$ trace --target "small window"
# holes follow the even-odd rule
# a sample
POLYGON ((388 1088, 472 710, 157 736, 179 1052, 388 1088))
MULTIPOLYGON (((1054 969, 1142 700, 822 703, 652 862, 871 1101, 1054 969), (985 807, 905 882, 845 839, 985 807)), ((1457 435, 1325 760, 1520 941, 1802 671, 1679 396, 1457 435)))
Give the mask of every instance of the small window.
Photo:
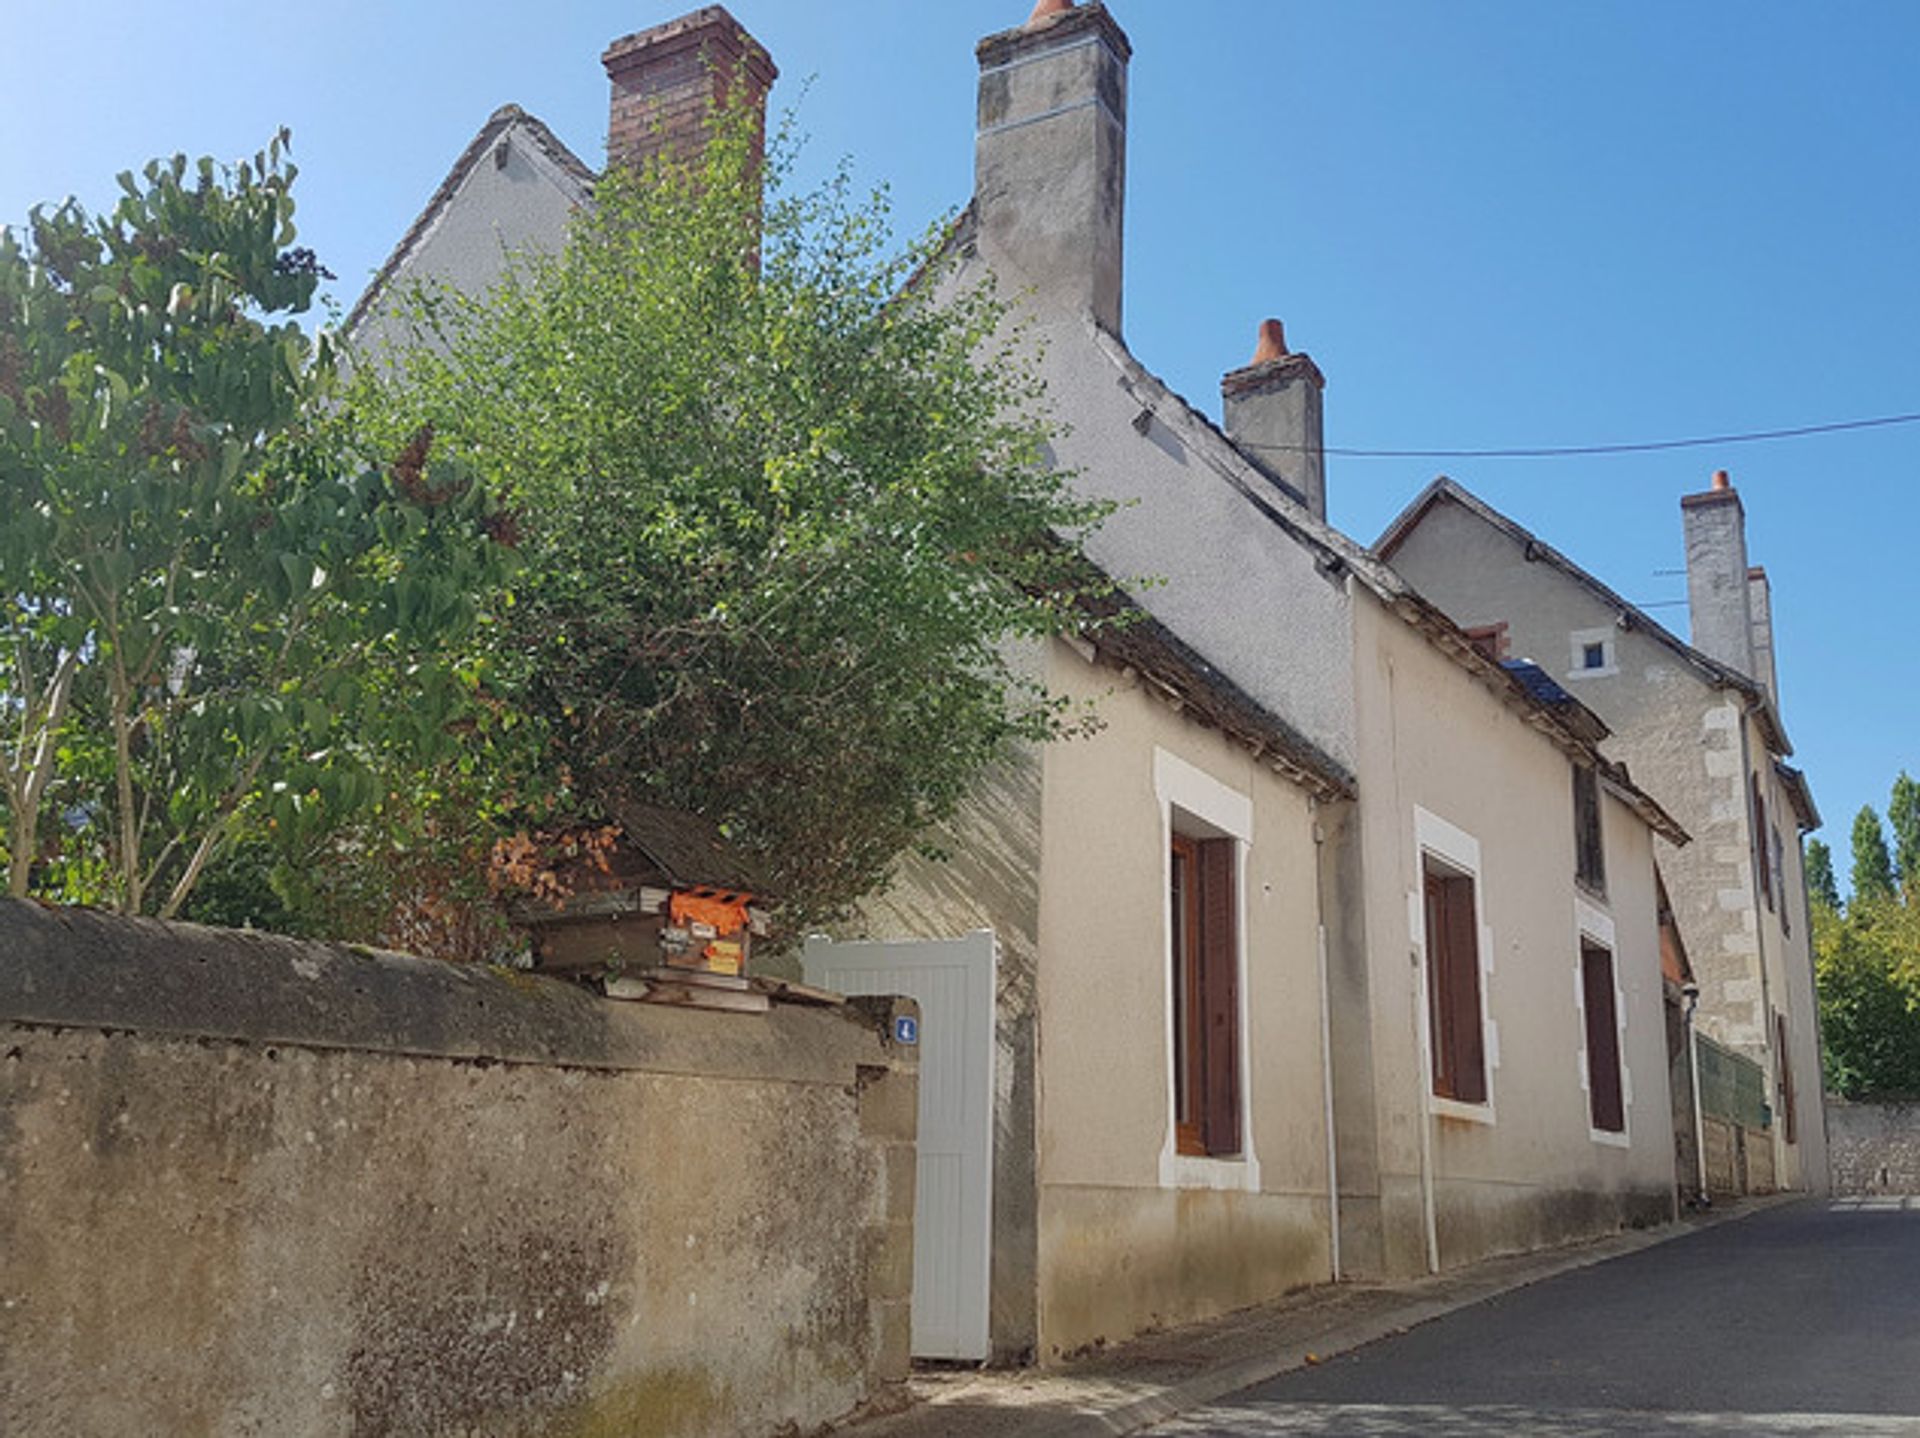
POLYGON ((1464 630, 1465 636, 1473 647, 1489 660, 1499 662, 1507 657, 1509 650, 1508 624, 1504 621, 1493 624, 1471 627, 1464 630))
POLYGON ((1605 875, 1600 796, 1597 775, 1594 769, 1576 764, 1573 768, 1573 800, 1576 847, 1576 879, 1581 885, 1598 894, 1605 893, 1605 875))
POLYGON ((1616 632, 1611 625, 1573 631, 1569 636, 1569 678, 1580 679, 1610 676, 1617 673, 1615 644, 1616 632))
POLYGON ((1446 869, 1429 858, 1425 866, 1426 955, 1432 1061, 1432 1090, 1435 1096, 1469 1104, 1484 1104, 1488 1097, 1474 885, 1473 878, 1446 869))
POLYGON ((1172 986, 1176 1151, 1189 1155, 1230 1156, 1241 1152, 1237 941, 1236 936, 1235 841, 1229 838, 1194 838, 1175 833, 1172 840, 1171 879, 1172 986))
POLYGON ((1607 1133, 1624 1133, 1626 1125, 1613 959, 1610 949, 1585 939, 1581 945, 1582 989, 1586 1036, 1586 1053, 1591 1126, 1594 1130, 1607 1133))

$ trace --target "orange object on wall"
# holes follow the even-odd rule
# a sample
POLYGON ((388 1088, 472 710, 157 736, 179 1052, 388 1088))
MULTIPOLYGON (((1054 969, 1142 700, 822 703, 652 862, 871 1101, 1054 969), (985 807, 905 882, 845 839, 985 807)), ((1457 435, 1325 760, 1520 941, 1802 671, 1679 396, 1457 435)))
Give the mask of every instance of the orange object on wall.
POLYGON ((669 899, 669 918, 676 928, 696 922, 711 925, 718 935, 725 936, 739 932, 747 927, 749 895, 740 892, 706 889, 673 892, 669 899))

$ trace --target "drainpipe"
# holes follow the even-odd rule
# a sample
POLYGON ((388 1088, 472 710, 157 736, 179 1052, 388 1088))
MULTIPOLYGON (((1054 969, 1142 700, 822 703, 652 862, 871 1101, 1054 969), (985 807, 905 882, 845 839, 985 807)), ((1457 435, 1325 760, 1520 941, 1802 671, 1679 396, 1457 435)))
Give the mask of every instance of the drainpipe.
MULTIPOLYGON (((1313 823, 1316 863, 1317 954, 1320 1003, 1324 1119, 1326 1139, 1330 1233, 1331 1280, 1337 1284, 1342 1278, 1341 1241, 1341 1220, 1334 1096, 1327 928, 1325 920, 1325 834, 1316 816, 1313 823)), ((1310 809, 1318 809, 1317 801, 1310 801, 1310 809)))
POLYGON ((1421 1061, 1416 1092, 1417 1103, 1416 1112, 1419 1124, 1423 1213, 1429 1273, 1440 1273, 1440 1256, 1438 1244, 1434 1169, 1432 1149, 1433 1117, 1428 1099, 1432 1068, 1423 1004, 1425 979, 1421 956, 1415 954, 1414 961, 1420 966, 1421 978, 1412 991, 1416 1003, 1415 1022, 1421 1040, 1418 1046, 1421 1061))
POLYGON ((1694 1020, 1700 993, 1698 982, 1689 982, 1682 987, 1684 1001, 1683 1024, 1688 1051, 1692 1093, 1691 1102, 1696 1143, 1696 1200, 1701 1207, 1709 1207, 1711 1202, 1707 1182, 1705 1163, 1703 1110, 1699 1076, 1698 1051, 1694 1020))

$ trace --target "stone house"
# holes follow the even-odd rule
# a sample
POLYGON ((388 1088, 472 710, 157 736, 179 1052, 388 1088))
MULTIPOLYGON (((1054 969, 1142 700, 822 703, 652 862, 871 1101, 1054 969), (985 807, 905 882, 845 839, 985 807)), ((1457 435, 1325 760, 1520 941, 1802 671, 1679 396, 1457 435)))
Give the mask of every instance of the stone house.
POLYGON ((1804 775, 1787 762, 1793 752, 1780 718, 1769 583, 1764 569, 1748 564, 1742 499, 1721 471, 1707 490, 1682 498, 1692 642, 1685 642, 1551 546, 1450 479, 1435 480, 1388 528, 1376 548, 1490 650, 1535 657, 1614 730, 1605 750, 1655 791, 1697 841, 1684 849, 1661 844, 1658 860, 1699 986, 1698 1025, 1711 1039, 1761 1065, 1773 1120, 1767 1153, 1748 1157, 1752 1185, 1824 1192, 1828 1177, 1809 913, 1799 839, 1821 823, 1804 775))
MULTIPOLYGON (((1055 456, 1089 493, 1126 502, 1094 538, 1091 557, 1111 575, 1162 580, 1135 588, 1140 624, 1022 650, 1026 668, 1056 693, 1096 702, 1101 733, 1012 755, 943 838, 947 861, 912 859, 854 929, 807 947, 805 976, 851 992, 906 992, 923 1010, 913 1329, 922 1356, 1041 1360, 1346 1275, 1402 1274, 1669 1217, 1675 1176, 1663 1027, 1655 841, 1684 845, 1687 832, 1602 752, 1608 726, 1542 671, 1493 659, 1384 561, 1326 523, 1318 368, 1269 323, 1253 360, 1223 378, 1224 429, 1167 389, 1126 348, 1121 323, 1128 39, 1104 5, 1042 0, 1026 24, 980 42, 975 194, 952 238, 955 286, 994 281, 1030 326, 1063 435, 1055 456)), ((593 178, 538 122, 510 107, 483 127, 354 313, 360 335, 380 337, 408 277, 485 286, 522 246, 554 244, 593 178)), ((645 131, 644 113, 679 114, 714 82, 690 52, 765 89, 774 69, 726 11, 715 5, 610 47, 614 136, 645 131)))
MULTIPOLYGON (((1044 4, 1024 25, 981 41, 975 193, 954 237, 957 286, 993 280, 1036 335, 1053 408, 1068 427, 1056 454, 1087 492, 1125 504, 1092 538, 1092 557, 1114 576, 1157 575, 1136 600, 1183 650, 1323 758, 1312 777, 1273 773, 1175 692, 1175 713, 1153 713, 1166 691, 1057 643, 1032 661, 1052 685, 1096 697, 1109 724, 1102 734, 1021 757, 962 817, 947 865, 912 864, 866 914, 865 943, 817 947, 808 964, 830 980, 836 956, 864 951, 935 1020, 941 1001, 912 971, 969 931, 997 940, 995 1039, 988 1343, 972 1355, 1050 1360, 1089 1343, 1209 1314, 1331 1276, 1415 1272, 1672 1215, 1674 1176, 1653 842, 1686 832, 1600 752, 1606 725, 1540 671, 1493 660, 1389 566, 1325 522, 1320 370, 1269 322, 1253 361, 1223 378, 1224 429, 1211 424, 1140 365, 1121 336, 1128 39, 1105 6, 1044 4), (1187 1132, 1182 1103, 1181 841, 1199 835, 1232 841, 1244 881, 1240 1020, 1218 1082, 1234 1084, 1243 1128, 1221 1141, 1187 1132), (1250 813, 1245 833, 1215 816, 1250 813)), ((935 1103, 941 1066, 928 1051, 922 1089, 935 1103)))

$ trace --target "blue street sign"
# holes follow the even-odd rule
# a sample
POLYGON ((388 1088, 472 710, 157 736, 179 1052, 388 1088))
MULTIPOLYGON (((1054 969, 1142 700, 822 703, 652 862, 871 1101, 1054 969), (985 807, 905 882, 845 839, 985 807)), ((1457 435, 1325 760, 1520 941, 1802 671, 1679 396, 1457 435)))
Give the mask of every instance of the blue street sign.
POLYGON ((894 1021, 894 1038, 900 1045, 913 1045, 917 1043, 918 1035, 918 1021, 913 1015, 898 1015, 894 1021))

